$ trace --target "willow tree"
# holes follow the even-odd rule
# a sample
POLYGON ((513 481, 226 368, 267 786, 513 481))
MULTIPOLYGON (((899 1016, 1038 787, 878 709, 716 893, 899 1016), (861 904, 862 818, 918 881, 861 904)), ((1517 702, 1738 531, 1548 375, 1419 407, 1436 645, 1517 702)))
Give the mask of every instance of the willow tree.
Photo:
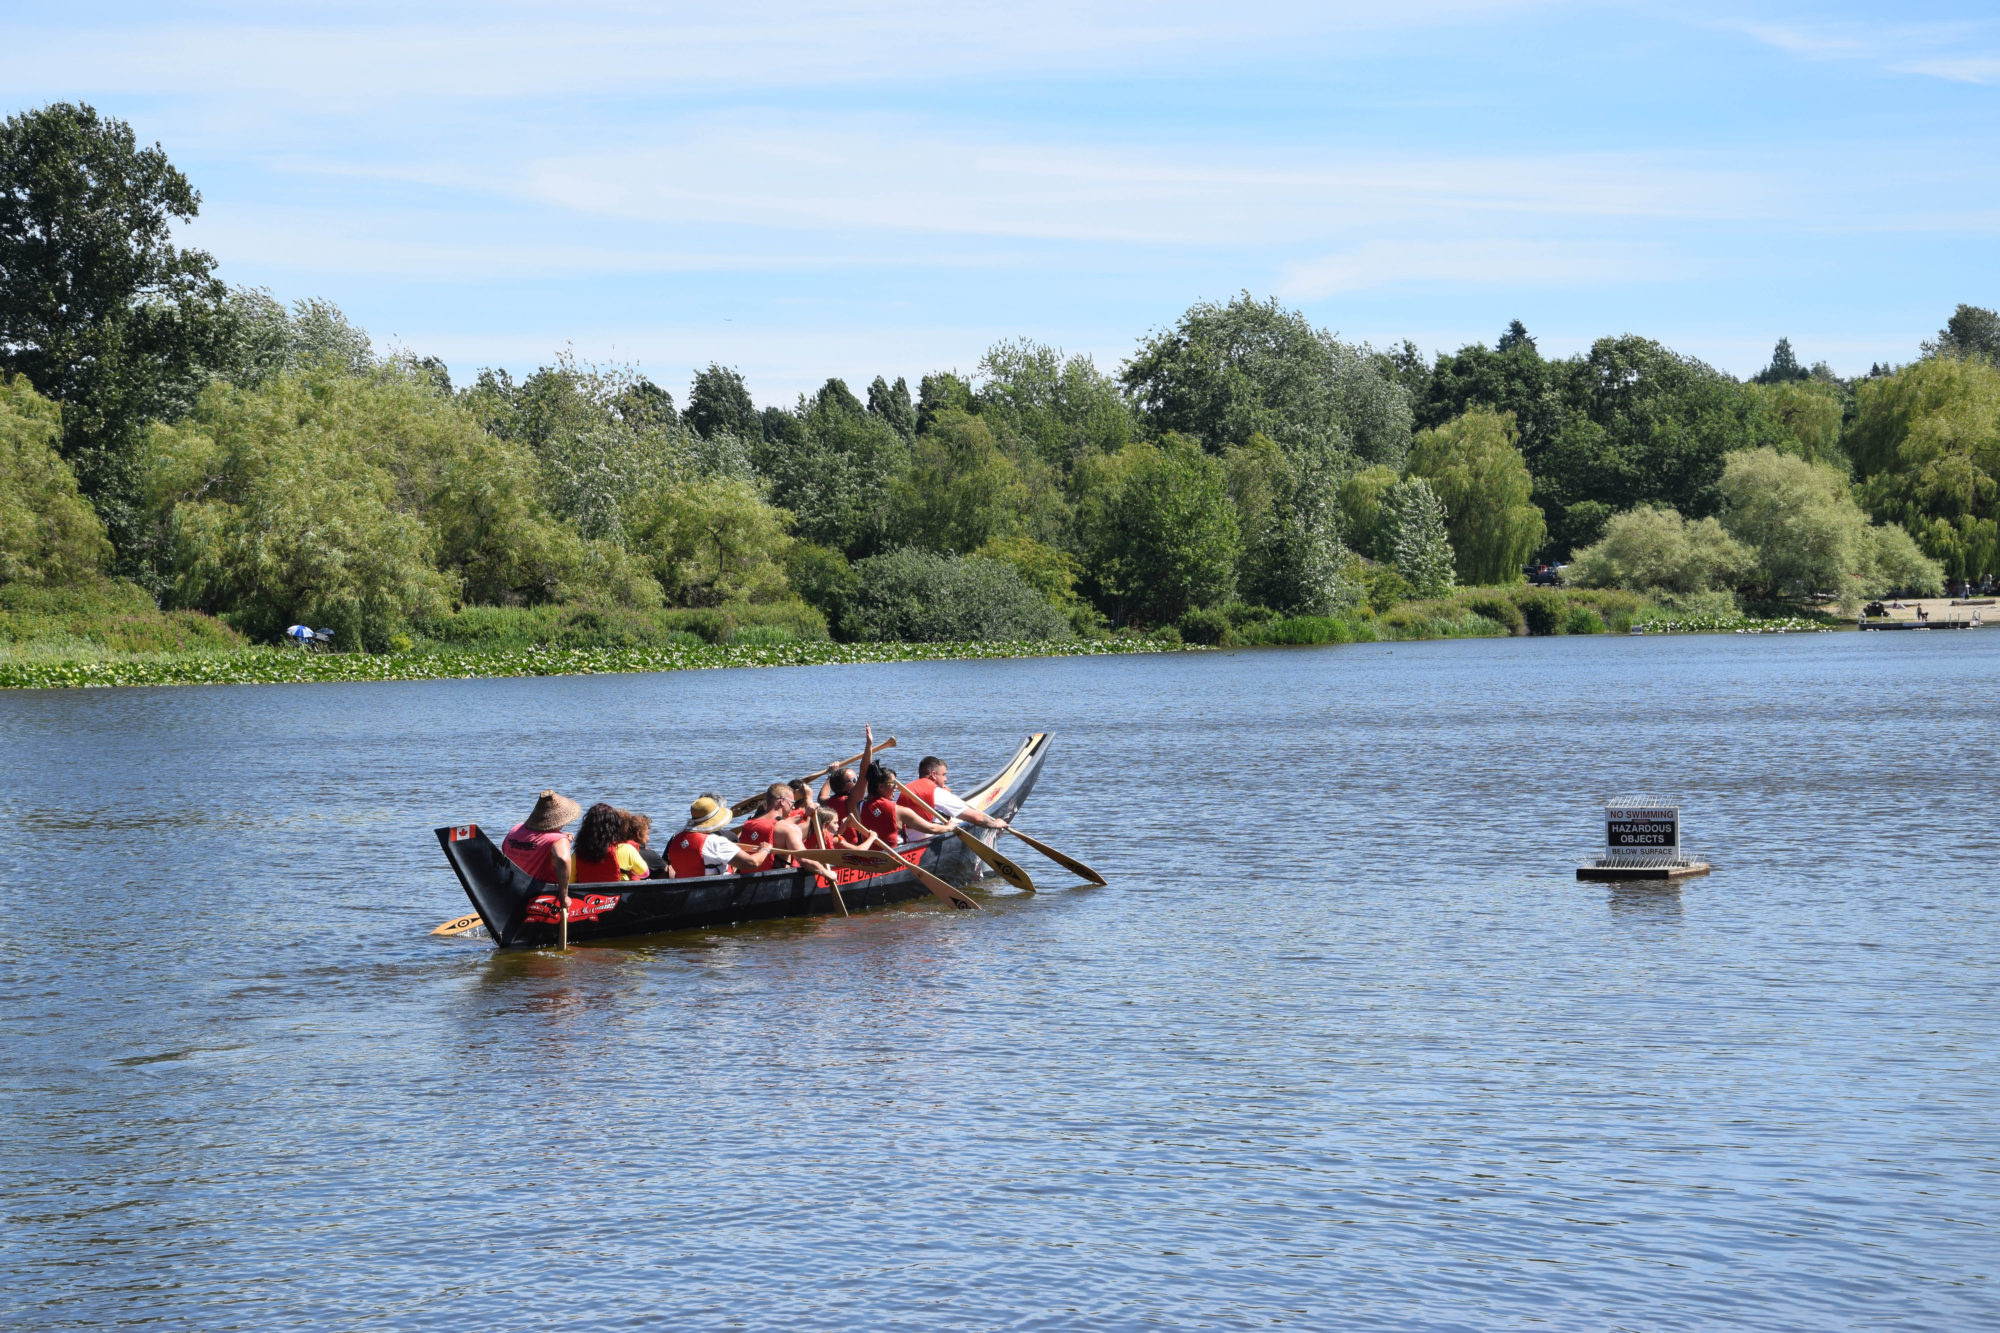
POLYGON ((1544 543, 1547 533, 1542 511, 1529 500, 1534 483, 1518 446, 1513 414, 1476 408, 1436 428, 1418 433, 1412 445, 1409 474, 1426 480, 1442 502, 1458 581, 1478 585, 1518 582, 1522 566, 1544 543))

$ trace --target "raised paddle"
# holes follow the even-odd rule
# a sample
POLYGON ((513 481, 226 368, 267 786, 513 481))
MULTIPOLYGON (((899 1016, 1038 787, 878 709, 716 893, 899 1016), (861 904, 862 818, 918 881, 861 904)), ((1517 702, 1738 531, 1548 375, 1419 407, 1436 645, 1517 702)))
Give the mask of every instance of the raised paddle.
MULTIPOLYGON (((907 869, 935 896, 957 909, 978 909, 980 905, 958 889, 904 857, 893 848, 885 845, 879 848, 857 849, 865 853, 883 852, 902 867, 907 869)), ((846 821, 858 831, 864 833, 870 832, 850 815, 846 821)))
MULTIPOLYGON (((951 829, 963 845, 1014 887, 1030 893, 1036 892, 1036 887, 1031 879, 1022 868, 954 822, 951 829)), ((898 792, 907 795, 919 807, 918 812, 934 822, 941 822, 937 811, 898 780, 891 778, 898 792)))
MULTIPOLYGON (((731 808, 731 818, 742 816, 757 806, 766 797, 764 792, 737 801, 731 808)), ((797 780, 802 784, 808 784, 838 768, 858 762, 863 756, 858 754, 797 780)), ((896 747, 896 738, 892 736, 874 746, 877 751, 896 747)))

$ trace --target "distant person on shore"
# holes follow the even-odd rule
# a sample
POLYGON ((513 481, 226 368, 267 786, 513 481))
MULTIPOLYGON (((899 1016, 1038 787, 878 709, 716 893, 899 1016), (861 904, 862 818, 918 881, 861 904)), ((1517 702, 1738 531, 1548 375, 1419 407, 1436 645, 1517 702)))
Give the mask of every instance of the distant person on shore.
POLYGON ((563 885, 571 883, 571 841, 562 829, 581 815, 581 807, 575 802, 550 790, 543 790, 528 819, 508 832, 502 842, 501 851, 524 873, 541 882, 563 885))
POLYGON ((624 838, 625 819, 621 811, 607 803, 600 802, 592 806, 584 815, 575 843, 572 871, 573 883, 595 884, 648 878, 649 869, 642 855, 624 838))
POLYGON ((763 868, 771 856, 770 848, 746 849, 716 832, 730 820, 730 807, 711 793, 704 794, 692 804, 688 824, 668 841, 666 855, 673 878, 689 878, 725 874, 733 871, 750 872, 763 868))

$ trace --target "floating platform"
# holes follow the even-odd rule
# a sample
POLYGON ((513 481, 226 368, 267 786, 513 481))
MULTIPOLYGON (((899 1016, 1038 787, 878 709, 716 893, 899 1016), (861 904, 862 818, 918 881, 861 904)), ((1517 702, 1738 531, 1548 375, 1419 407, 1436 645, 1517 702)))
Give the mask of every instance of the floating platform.
POLYGON ((1905 621, 1861 621, 1857 627, 1864 632, 1968 629, 1983 627, 1975 622, 1961 619, 1947 619, 1943 620, 1905 621))
POLYGON ((1621 882, 1628 881, 1672 881, 1709 874, 1712 868, 1708 862, 1689 861, 1678 864, 1598 864, 1579 867, 1576 873, 1579 881, 1621 882))

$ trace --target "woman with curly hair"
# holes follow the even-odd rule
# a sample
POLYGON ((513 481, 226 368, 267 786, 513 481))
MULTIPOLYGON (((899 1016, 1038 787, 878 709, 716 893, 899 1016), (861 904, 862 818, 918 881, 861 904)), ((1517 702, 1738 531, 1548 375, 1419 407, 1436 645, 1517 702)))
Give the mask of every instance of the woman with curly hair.
POLYGON ((625 824, 622 812, 607 803, 594 804, 585 814, 575 842, 573 884, 603 883, 646 878, 649 872, 644 858, 625 838, 625 824))

